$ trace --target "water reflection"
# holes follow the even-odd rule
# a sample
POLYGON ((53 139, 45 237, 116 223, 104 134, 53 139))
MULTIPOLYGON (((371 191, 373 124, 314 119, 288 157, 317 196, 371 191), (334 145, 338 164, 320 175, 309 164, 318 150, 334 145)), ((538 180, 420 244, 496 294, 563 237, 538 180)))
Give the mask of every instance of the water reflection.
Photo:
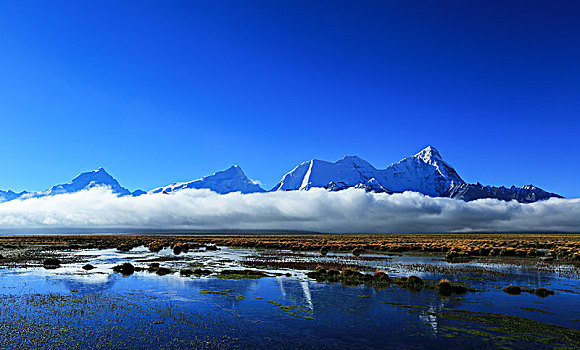
MULTIPOLYGON (((524 285, 549 285, 551 289, 580 290, 580 283, 577 279, 560 277, 545 271, 531 271, 508 268, 501 270, 502 264, 490 264, 491 268, 502 272, 501 279, 487 279, 481 274, 459 273, 453 277, 467 283, 480 291, 459 297, 443 298, 433 291, 426 290, 416 293, 394 286, 380 290, 370 286, 345 287, 339 284, 318 283, 305 277, 304 271, 281 270, 270 272, 291 273, 291 277, 284 275, 258 279, 223 280, 209 277, 182 277, 177 273, 162 276, 141 271, 126 278, 112 272, 111 267, 122 261, 132 260, 136 265, 147 266, 149 262, 135 262, 135 260, 151 259, 157 256, 144 249, 137 249, 127 253, 120 253, 115 250, 81 252, 97 269, 88 272, 81 269, 83 263, 69 264, 57 270, 33 269, 0 269, 0 295, 47 293, 98 295, 115 295, 129 300, 137 295, 151 297, 181 308, 182 313, 204 312, 229 321, 229 327, 246 336, 248 341, 269 337, 283 347, 322 346, 339 348, 357 344, 361 348, 406 344, 410 336, 420 334, 423 340, 422 347, 430 348, 434 339, 442 340, 450 321, 439 316, 444 309, 449 308, 483 312, 496 312, 525 317, 573 328, 580 328, 575 319, 580 319, 580 300, 577 294, 561 291, 545 299, 527 294, 515 297, 506 294, 500 289, 508 283, 524 285), (530 312, 515 306, 531 309, 540 309, 548 313, 530 312), (286 338, 294 340, 287 344, 283 343, 286 338)), ((183 255, 186 260, 166 262, 176 269, 195 263, 201 263, 213 269, 239 267, 240 260, 257 252, 249 249, 224 249, 217 252, 190 252, 183 255)), ((381 260, 370 263, 391 270, 393 275, 415 275, 436 280, 442 276, 417 269, 419 264, 447 265, 441 258, 423 257, 395 257, 389 261, 381 260)), ((490 346, 471 338, 467 344, 475 346, 490 346)), ((476 261, 457 266, 478 266, 476 261)), ((463 343, 450 341, 449 346, 463 343)), ((166 251, 161 256, 173 256, 166 251)))

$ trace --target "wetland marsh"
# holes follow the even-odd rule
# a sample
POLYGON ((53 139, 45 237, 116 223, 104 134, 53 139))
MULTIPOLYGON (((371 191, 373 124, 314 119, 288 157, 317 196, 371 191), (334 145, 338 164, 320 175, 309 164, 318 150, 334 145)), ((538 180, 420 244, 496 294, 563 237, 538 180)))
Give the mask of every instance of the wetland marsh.
POLYGON ((577 258, 580 246, 580 235, 111 235, 61 236, 0 236, 0 348, 52 348, 75 347, 98 348, 389 348, 534 348, 580 348, 580 270, 577 258))

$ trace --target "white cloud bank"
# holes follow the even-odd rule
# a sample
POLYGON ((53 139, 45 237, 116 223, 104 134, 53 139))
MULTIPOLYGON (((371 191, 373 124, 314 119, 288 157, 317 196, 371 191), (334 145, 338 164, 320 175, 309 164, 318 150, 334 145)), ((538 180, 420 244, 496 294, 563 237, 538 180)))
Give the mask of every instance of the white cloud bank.
POLYGON ((172 230, 294 230, 334 233, 382 233, 399 232, 538 231, 580 232, 580 199, 554 199, 528 204, 487 199, 468 202, 446 198, 433 198, 412 192, 391 195, 367 193, 362 190, 350 189, 333 193, 322 189, 299 191, 247 194, 233 193, 221 195, 205 190, 185 190, 172 194, 149 194, 138 197, 117 197, 105 188, 95 188, 90 190, 69 194, 0 203, 0 230, 4 232, 72 232, 87 231, 110 232, 172 230))

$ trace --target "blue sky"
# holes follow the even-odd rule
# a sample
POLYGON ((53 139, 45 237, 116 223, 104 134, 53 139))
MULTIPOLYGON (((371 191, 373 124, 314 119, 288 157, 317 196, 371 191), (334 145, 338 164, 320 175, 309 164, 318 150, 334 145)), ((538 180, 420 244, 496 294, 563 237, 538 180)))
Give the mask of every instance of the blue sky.
POLYGON ((175 181, 192 180, 238 163, 250 177, 271 188, 281 176, 299 163, 312 158, 335 160, 355 153, 380 168, 433 144, 466 181, 497 185, 522 185, 530 183, 569 197, 580 197, 580 8, 579 2, 495 1, 242 1, 138 1, 0 1, 0 189, 39 190, 67 181, 80 172, 103 166, 126 187, 149 189, 175 181))

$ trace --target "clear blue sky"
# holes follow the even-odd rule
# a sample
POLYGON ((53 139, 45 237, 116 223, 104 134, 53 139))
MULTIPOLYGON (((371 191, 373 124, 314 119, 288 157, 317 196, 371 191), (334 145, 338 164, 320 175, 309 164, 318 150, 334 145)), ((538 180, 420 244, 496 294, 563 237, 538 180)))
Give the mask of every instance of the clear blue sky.
POLYGON ((283 174, 301 162, 313 158, 335 160, 355 153, 380 168, 433 144, 467 181, 494 185, 533 184, 569 197, 580 197, 580 2, 574 1, 214 1, 4 1, 0 2, 0 189, 41 190, 69 180, 78 173, 103 166, 126 187, 148 189, 176 181, 191 180, 239 163, 248 176, 271 188, 283 174))

